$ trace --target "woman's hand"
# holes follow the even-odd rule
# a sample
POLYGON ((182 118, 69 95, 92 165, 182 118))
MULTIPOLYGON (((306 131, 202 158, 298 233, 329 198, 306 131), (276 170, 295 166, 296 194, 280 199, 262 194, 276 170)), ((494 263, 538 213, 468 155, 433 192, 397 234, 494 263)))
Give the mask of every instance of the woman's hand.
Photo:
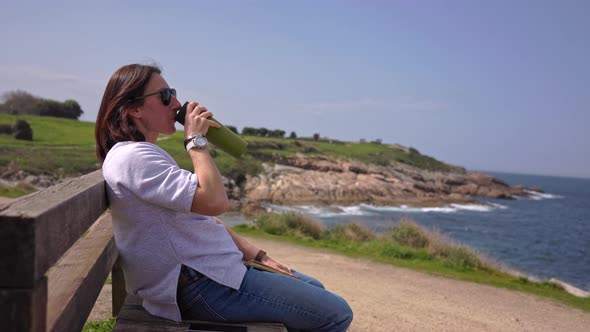
POLYGON ((207 131, 210 126, 217 128, 221 128, 221 125, 214 121, 208 119, 212 117, 212 113, 208 111, 206 107, 199 105, 196 101, 191 101, 187 106, 187 111, 185 117, 185 138, 189 137, 189 136, 198 134, 202 135, 206 135, 207 131))
POLYGON ((270 256, 266 255, 262 258, 261 263, 263 264, 284 272, 294 277, 296 277, 295 276, 291 270, 286 266, 273 259, 270 256))
MULTIPOLYGON (((210 216, 222 214, 228 210, 229 204, 222 177, 210 153, 207 149, 191 149, 188 153, 191 159, 194 168, 194 172, 198 178, 198 182, 197 189, 194 194, 191 208, 191 212, 210 216)), ((205 135, 211 126, 219 128, 221 125, 209 119, 212 115, 206 108, 193 101, 187 105, 187 113, 185 117, 185 139, 190 136, 195 135, 205 135)))

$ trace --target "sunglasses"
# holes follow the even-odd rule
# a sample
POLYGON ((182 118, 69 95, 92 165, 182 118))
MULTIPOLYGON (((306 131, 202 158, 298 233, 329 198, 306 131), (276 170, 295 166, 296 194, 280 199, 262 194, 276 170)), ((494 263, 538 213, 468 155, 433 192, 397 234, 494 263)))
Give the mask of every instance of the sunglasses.
POLYGON ((150 96, 158 94, 160 94, 161 99, 164 106, 168 106, 170 104, 172 96, 176 96, 176 90, 173 88, 165 88, 156 92, 150 93, 142 96, 136 97, 131 100, 136 100, 144 98, 150 96))

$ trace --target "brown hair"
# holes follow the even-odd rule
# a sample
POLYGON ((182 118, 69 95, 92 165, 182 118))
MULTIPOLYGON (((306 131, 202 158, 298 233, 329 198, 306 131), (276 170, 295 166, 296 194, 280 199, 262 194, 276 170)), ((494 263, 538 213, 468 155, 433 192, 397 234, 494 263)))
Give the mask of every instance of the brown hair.
POLYGON ((130 64, 119 68, 111 77, 106 87, 97 116, 95 127, 96 153, 99 160, 103 161, 109 151, 116 143, 124 141, 145 141, 144 135, 139 131, 128 114, 129 108, 143 105, 143 98, 135 100, 133 99, 144 94, 145 87, 154 73, 160 74, 161 70, 158 66, 152 65, 130 64))

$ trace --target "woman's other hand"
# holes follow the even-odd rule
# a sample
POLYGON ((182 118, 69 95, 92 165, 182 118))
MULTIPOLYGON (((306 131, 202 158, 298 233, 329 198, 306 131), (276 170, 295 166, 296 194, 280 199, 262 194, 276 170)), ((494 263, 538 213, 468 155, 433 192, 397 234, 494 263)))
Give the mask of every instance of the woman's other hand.
POLYGON ((263 264, 284 272, 290 275, 295 277, 295 276, 289 268, 281 263, 273 259, 270 256, 266 255, 262 258, 261 263, 263 264))
POLYGON ((206 107, 199 105, 199 102, 191 101, 187 106, 187 111, 185 117, 185 138, 195 134, 205 135, 210 127, 220 128, 222 126, 216 122, 209 119, 213 115, 206 107))

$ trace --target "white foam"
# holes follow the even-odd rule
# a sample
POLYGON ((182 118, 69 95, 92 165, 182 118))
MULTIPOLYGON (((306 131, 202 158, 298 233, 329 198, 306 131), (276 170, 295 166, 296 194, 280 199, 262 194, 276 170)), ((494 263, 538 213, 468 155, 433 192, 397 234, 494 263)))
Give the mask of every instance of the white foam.
POLYGON ((569 293, 577 297, 584 298, 589 298, 590 296, 590 292, 585 291, 585 290, 578 288, 564 281, 554 278, 552 278, 548 281, 562 287, 569 293))
POLYGON ((359 206, 338 206, 338 208, 342 210, 344 214, 355 215, 365 215, 372 214, 372 213, 364 211, 362 208, 362 205, 357 205, 359 206))
POLYGON ((311 205, 285 206, 269 204, 262 205, 269 212, 293 212, 311 215, 322 218, 346 216, 363 216, 374 215, 377 213, 399 212, 406 213, 455 213, 459 211, 489 212, 495 209, 505 209, 508 207, 495 203, 488 203, 488 205, 478 204, 452 204, 440 207, 410 207, 406 205, 394 206, 379 206, 361 203, 360 205, 346 206, 315 206, 311 205))
POLYGON ((360 204, 360 207, 365 210, 379 212, 396 212, 405 211, 409 209, 406 205, 396 206, 378 206, 367 204, 360 204))
POLYGON ((261 204, 263 208, 265 208, 267 212, 290 212, 295 211, 292 207, 288 206, 275 205, 271 204, 261 204))
POLYGON ((501 209, 507 209, 508 207, 497 203, 489 202, 487 203, 489 204, 496 208, 501 209))
POLYGON ((434 207, 420 208, 421 211, 426 212, 446 213, 452 213, 457 212, 457 209, 449 206, 445 206, 447 207, 434 207))
POLYGON ((494 206, 487 205, 469 204, 452 204, 450 205, 458 210, 476 211, 481 212, 489 212, 493 210, 494 206))
POLYGON ((453 204, 441 207, 408 207, 407 205, 395 206, 376 206, 364 204, 360 205, 365 209, 381 212, 394 212, 417 213, 426 213, 430 212, 439 213, 452 213, 456 212, 460 210, 465 210, 483 212, 487 212, 492 210, 495 208, 493 206, 473 204, 453 204))
POLYGON ((313 206, 309 205, 289 206, 285 206, 266 204, 262 206, 264 206, 268 212, 293 212, 300 213, 317 216, 318 217, 327 217, 348 216, 355 215, 353 216, 369 215, 374 214, 368 211, 364 211, 360 206, 313 206))
POLYGON ((542 193, 533 191, 527 191, 529 190, 525 191, 530 195, 529 198, 533 200, 555 199, 560 199, 564 198, 563 196, 546 193, 542 193))

